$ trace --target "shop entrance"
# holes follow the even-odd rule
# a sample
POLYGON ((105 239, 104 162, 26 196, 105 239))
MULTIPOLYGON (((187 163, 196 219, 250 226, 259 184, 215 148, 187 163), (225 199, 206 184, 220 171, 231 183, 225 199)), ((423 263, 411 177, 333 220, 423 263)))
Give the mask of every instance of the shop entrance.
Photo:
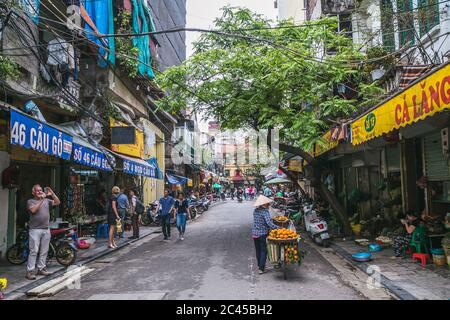
POLYGON ((28 199, 32 198, 32 186, 39 183, 43 188, 47 186, 53 187, 54 191, 57 192, 59 191, 51 184, 53 167, 43 165, 24 163, 17 163, 20 169, 19 180, 19 187, 16 192, 16 228, 24 228, 25 223, 29 221, 29 215, 26 209, 26 203, 28 199))

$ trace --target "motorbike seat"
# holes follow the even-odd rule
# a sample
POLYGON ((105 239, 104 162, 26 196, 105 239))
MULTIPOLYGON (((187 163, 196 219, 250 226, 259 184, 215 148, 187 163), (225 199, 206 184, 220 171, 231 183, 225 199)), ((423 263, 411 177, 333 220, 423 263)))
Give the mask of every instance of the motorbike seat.
POLYGON ((56 229, 50 229, 51 235, 52 236, 61 235, 59 234, 64 234, 71 228, 60 228, 56 229))

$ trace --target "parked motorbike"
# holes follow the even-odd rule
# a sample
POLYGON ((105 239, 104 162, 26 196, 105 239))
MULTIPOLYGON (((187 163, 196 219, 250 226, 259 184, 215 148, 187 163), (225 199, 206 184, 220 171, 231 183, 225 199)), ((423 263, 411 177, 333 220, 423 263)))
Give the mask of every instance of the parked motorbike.
POLYGON ((141 225, 146 226, 152 225, 157 226, 161 226, 161 217, 159 213, 160 212, 156 212, 156 207, 157 209, 159 201, 155 201, 151 203, 147 207, 144 214, 142 215, 141 220, 141 225))
MULTIPOLYGON (((57 262, 64 266, 69 266, 75 262, 77 255, 77 248, 72 239, 75 232, 73 228, 63 228, 59 229, 51 229, 51 237, 47 259, 48 264, 53 258, 56 258, 57 262)), ((28 260, 29 252, 29 238, 28 227, 27 227, 16 235, 16 243, 9 248, 6 253, 6 257, 9 263, 16 265, 24 264, 28 260)))
POLYGON ((330 244, 330 236, 328 232, 328 226, 326 221, 317 215, 316 211, 313 204, 306 204, 303 209, 304 213, 304 219, 305 229, 309 236, 313 239, 316 244, 322 245, 327 248, 330 244))

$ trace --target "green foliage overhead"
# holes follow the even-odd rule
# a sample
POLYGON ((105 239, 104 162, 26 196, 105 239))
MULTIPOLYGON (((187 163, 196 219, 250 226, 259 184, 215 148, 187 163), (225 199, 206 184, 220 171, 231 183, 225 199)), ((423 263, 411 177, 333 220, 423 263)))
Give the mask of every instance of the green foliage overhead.
POLYGON ((2 56, 0 54, 0 80, 15 79, 17 79, 20 75, 20 73, 18 64, 8 57, 2 56))
POLYGON ((222 33, 203 33, 194 46, 195 54, 185 61, 182 65, 169 68, 157 80, 158 84, 170 94, 160 102, 160 106, 169 111, 180 110, 189 106, 204 113, 205 117, 212 117, 219 120, 222 128, 250 128, 254 129, 280 128, 283 141, 308 149, 312 146, 337 118, 345 117, 359 109, 360 102, 367 102, 359 91, 361 85, 365 84, 364 92, 375 93, 368 85, 369 75, 356 63, 365 57, 353 44, 352 39, 336 32, 337 22, 335 18, 326 18, 295 27, 291 21, 279 22, 279 28, 271 28, 271 21, 246 9, 231 7, 224 7, 222 16, 215 20, 214 30, 218 30, 222 33), (335 93, 339 84, 352 88, 354 94, 350 98, 335 93), (324 48, 335 54, 324 55, 324 48))

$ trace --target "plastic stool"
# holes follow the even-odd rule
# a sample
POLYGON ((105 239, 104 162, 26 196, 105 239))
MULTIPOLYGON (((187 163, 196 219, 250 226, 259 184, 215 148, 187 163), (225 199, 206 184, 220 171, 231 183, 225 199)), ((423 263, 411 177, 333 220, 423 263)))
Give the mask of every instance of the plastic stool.
POLYGON ((431 260, 429 254, 421 253, 413 253, 412 258, 414 262, 416 259, 421 261, 423 267, 425 267, 427 262, 427 260, 431 260))
POLYGON ((108 238, 108 231, 109 225, 107 224, 99 224, 97 230, 97 238, 108 238))

